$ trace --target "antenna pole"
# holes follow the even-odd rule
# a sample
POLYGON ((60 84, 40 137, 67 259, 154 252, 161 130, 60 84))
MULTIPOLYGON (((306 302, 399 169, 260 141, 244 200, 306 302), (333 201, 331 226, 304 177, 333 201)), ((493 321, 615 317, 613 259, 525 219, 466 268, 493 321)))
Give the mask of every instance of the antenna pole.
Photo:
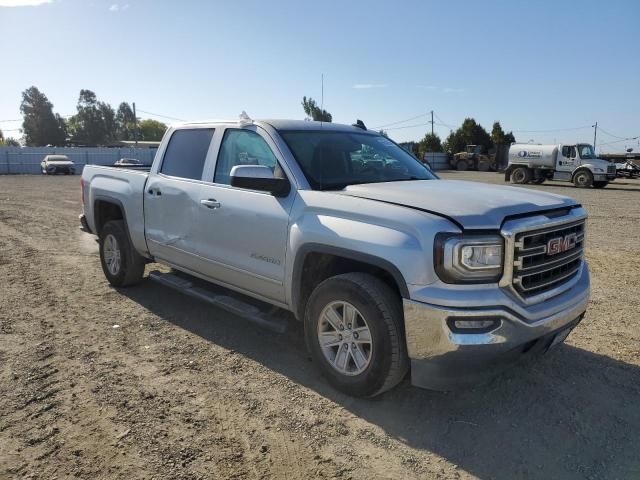
POLYGON ((594 152, 595 154, 596 142, 597 132, 598 124, 598 123, 597 120, 593 126, 594 128, 594 139, 593 144, 594 152))

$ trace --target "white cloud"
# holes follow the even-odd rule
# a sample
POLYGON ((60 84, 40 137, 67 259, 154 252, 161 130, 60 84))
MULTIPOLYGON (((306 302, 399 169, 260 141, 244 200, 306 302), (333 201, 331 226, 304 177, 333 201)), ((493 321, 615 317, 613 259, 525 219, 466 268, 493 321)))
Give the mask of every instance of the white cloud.
POLYGON ((418 88, 421 88, 429 90, 434 90, 438 88, 437 86, 429 85, 417 85, 418 88))
POLYGON ((443 91, 445 93, 462 93, 466 91, 464 88, 456 88, 446 87, 448 88, 444 88, 443 91))
POLYGON ((129 4, 125 4, 121 5, 117 4, 113 4, 109 7, 109 11, 111 12, 115 12, 127 10, 129 8, 129 4))
POLYGON ((352 86, 355 89, 364 89, 379 88, 383 88, 387 87, 387 84, 356 84, 352 86))
POLYGON ((12 7, 35 6, 39 6, 44 4, 48 4, 52 2, 52 0, 0 0, 0 7, 12 7))

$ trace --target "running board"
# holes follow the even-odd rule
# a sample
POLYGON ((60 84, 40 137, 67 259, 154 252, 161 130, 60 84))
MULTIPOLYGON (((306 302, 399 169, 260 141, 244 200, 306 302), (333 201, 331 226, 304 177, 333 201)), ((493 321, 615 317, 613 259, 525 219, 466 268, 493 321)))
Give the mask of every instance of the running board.
POLYGON ((287 329, 287 318, 281 309, 264 304, 270 311, 266 311, 239 298, 239 294, 226 290, 227 294, 216 292, 214 290, 222 290, 222 287, 211 285, 211 289, 206 287, 206 282, 195 279, 186 278, 181 274, 165 273, 158 271, 149 272, 149 278, 154 281, 225 310, 237 316, 252 322, 261 327, 280 334, 284 333, 287 329), (282 315, 277 315, 278 311, 282 315))

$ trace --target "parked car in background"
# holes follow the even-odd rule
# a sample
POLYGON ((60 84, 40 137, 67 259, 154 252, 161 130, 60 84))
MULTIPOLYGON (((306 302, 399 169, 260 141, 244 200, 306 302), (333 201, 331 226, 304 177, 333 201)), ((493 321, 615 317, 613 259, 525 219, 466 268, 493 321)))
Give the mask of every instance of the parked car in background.
POLYGON ((118 167, 127 166, 141 166, 142 164, 141 160, 130 158, 122 158, 120 159, 114 163, 114 166, 118 167))
POLYGON ((618 177, 623 177, 634 178, 640 175, 640 168, 636 165, 630 160, 622 163, 616 163, 616 172, 618 177))
POLYGON ((70 160, 67 156, 63 155, 48 155, 44 157, 41 163, 41 170, 42 174, 56 174, 60 173, 69 174, 75 174, 75 166, 74 162, 70 160))

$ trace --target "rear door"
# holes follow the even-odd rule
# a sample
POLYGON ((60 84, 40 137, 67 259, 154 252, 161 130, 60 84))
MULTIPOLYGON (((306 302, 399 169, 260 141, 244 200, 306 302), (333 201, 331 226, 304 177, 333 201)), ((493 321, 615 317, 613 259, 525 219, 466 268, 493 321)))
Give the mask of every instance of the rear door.
POLYGON ((288 196, 283 198, 275 197, 269 193, 244 189, 230 186, 229 174, 234 165, 266 165, 278 174, 287 175, 282 169, 283 163, 278 149, 267 133, 254 125, 242 128, 227 128, 223 133, 214 168, 209 171, 207 181, 201 187, 201 205, 197 217, 198 232, 196 240, 198 253, 204 260, 203 267, 207 276, 231 287, 284 303, 285 299, 284 287, 285 257, 288 234, 289 214, 297 191, 293 187, 288 196))
POLYGON ((202 178, 214 135, 214 128, 178 128, 172 133, 161 159, 161 163, 151 172, 145 188, 144 199, 145 233, 149 251, 157 259, 177 266, 181 266, 194 271, 199 265, 196 246, 196 233, 201 207, 200 201, 201 195, 202 178))

